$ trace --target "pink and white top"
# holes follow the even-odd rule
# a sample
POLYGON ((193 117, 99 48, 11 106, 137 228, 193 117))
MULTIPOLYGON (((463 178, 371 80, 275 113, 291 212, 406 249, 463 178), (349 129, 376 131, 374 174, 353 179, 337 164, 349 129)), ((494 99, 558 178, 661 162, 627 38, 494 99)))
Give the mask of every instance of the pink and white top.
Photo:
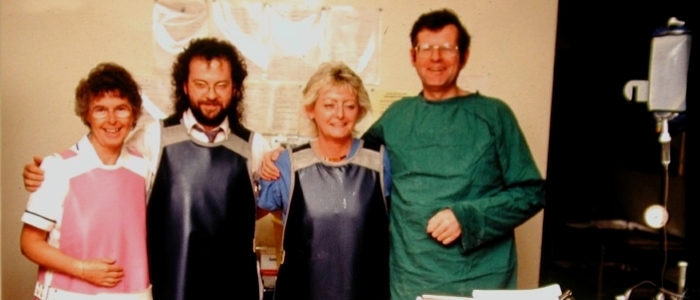
POLYGON ((48 243, 65 254, 80 260, 87 260, 101 258, 113 258, 124 270, 123 281, 113 288, 98 287, 78 278, 48 270, 40 266, 38 281, 45 286, 82 294, 115 293, 134 293, 146 290, 150 286, 146 248, 146 189, 147 163, 139 153, 124 148, 115 165, 103 165, 88 138, 84 136, 78 143, 66 151, 46 157, 43 161, 41 167, 45 172, 45 179, 40 188, 30 195, 27 208, 22 217, 22 222, 49 232, 48 243))

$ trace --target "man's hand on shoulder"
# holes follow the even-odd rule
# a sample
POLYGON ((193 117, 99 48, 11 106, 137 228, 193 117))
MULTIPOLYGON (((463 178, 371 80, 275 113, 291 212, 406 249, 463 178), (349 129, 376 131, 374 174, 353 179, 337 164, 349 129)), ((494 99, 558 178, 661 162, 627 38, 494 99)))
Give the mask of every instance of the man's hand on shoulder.
POLYGON ((278 168, 276 167, 275 162, 279 157, 280 153, 285 149, 279 146, 278 148, 271 151, 267 152, 263 155, 262 161, 262 165, 260 175, 262 179, 270 181, 271 180, 276 180, 280 177, 280 173, 278 168))
POLYGON ((448 245, 457 239, 461 234, 461 227, 455 215, 452 210, 448 208, 436 213, 428 222, 427 229, 427 233, 436 240, 444 245, 448 245))
POLYGON ((40 168, 43 158, 36 156, 33 158, 33 162, 26 164, 24 168, 23 175, 25 189, 30 192, 36 191, 41 185, 44 179, 44 171, 40 168))

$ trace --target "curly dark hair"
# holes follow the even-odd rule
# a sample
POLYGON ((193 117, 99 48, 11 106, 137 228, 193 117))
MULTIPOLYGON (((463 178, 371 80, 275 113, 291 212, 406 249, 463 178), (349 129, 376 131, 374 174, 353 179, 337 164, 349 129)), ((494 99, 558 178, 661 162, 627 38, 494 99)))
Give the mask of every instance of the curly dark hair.
POLYGON ((465 57, 465 51, 469 48, 470 42, 470 36, 465 28, 461 23, 455 12, 449 9, 446 8, 422 14, 414 24, 410 34, 411 42, 413 47, 417 46, 416 43, 417 36, 420 31, 427 29, 432 31, 441 29, 446 26, 451 24, 456 26, 458 31, 458 47, 460 55, 460 61, 463 62, 465 57))
POLYGON ((90 126, 87 120, 90 102, 107 94, 127 99, 131 106, 134 118, 134 124, 132 124, 132 130, 142 113, 142 99, 139 92, 140 88, 127 70, 118 64, 108 62, 99 64, 91 70, 87 78, 82 78, 75 90, 75 112, 81 119, 85 125, 90 126))
POLYGON ((231 129, 241 127, 241 121, 243 113, 243 103, 244 87, 243 82, 247 75, 246 65, 243 57, 231 43, 213 38, 202 38, 192 40, 186 49, 178 55, 172 69, 172 84, 174 88, 175 113, 169 117, 179 119, 186 110, 190 108, 190 100, 188 96, 185 92, 184 87, 188 80, 190 63, 192 59, 197 57, 204 58, 207 62, 215 59, 225 59, 231 64, 231 76, 234 90, 227 114, 231 129))

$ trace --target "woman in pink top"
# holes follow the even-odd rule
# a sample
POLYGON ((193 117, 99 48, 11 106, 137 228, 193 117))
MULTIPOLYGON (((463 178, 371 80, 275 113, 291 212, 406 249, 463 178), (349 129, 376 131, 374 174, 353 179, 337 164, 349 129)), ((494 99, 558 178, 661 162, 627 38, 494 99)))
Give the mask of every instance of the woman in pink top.
POLYGON ((39 273, 34 295, 39 300, 88 300, 93 299, 132 300, 151 299, 146 250, 145 207, 147 164, 140 154, 124 147, 124 141, 135 125, 141 113, 141 99, 138 85, 124 68, 112 63, 104 63, 95 67, 85 79, 81 80, 76 90, 75 112, 89 129, 88 133, 74 145, 68 149, 44 158, 41 167, 44 171, 45 180, 41 187, 31 194, 27 207, 22 217, 21 250, 26 257, 39 265, 39 273))

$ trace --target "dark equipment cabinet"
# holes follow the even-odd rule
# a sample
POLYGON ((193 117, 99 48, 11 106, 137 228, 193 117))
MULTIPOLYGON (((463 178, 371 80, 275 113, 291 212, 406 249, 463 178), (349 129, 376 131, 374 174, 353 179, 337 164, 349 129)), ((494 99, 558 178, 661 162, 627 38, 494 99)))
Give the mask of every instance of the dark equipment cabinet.
POLYGON ((674 1, 590 1, 560 0, 559 6, 547 177, 547 189, 540 274, 540 286, 558 282, 563 289, 571 289, 576 299, 613 299, 638 283, 630 299, 652 299, 661 283, 668 290, 675 291, 678 274, 677 261, 688 261, 687 297, 700 300, 700 265, 698 243, 698 194, 697 165, 696 134, 693 129, 697 119, 696 108, 700 95, 699 53, 700 27, 696 9, 690 0, 674 1), (669 123, 672 139, 672 161, 669 174, 669 207, 670 221, 664 231, 655 231, 643 227, 643 211, 648 205, 661 203, 664 179, 655 120, 645 104, 628 101, 623 97, 623 87, 629 80, 647 80, 652 35, 655 29, 665 26, 670 16, 684 21, 693 32, 687 95, 687 110, 669 123))

